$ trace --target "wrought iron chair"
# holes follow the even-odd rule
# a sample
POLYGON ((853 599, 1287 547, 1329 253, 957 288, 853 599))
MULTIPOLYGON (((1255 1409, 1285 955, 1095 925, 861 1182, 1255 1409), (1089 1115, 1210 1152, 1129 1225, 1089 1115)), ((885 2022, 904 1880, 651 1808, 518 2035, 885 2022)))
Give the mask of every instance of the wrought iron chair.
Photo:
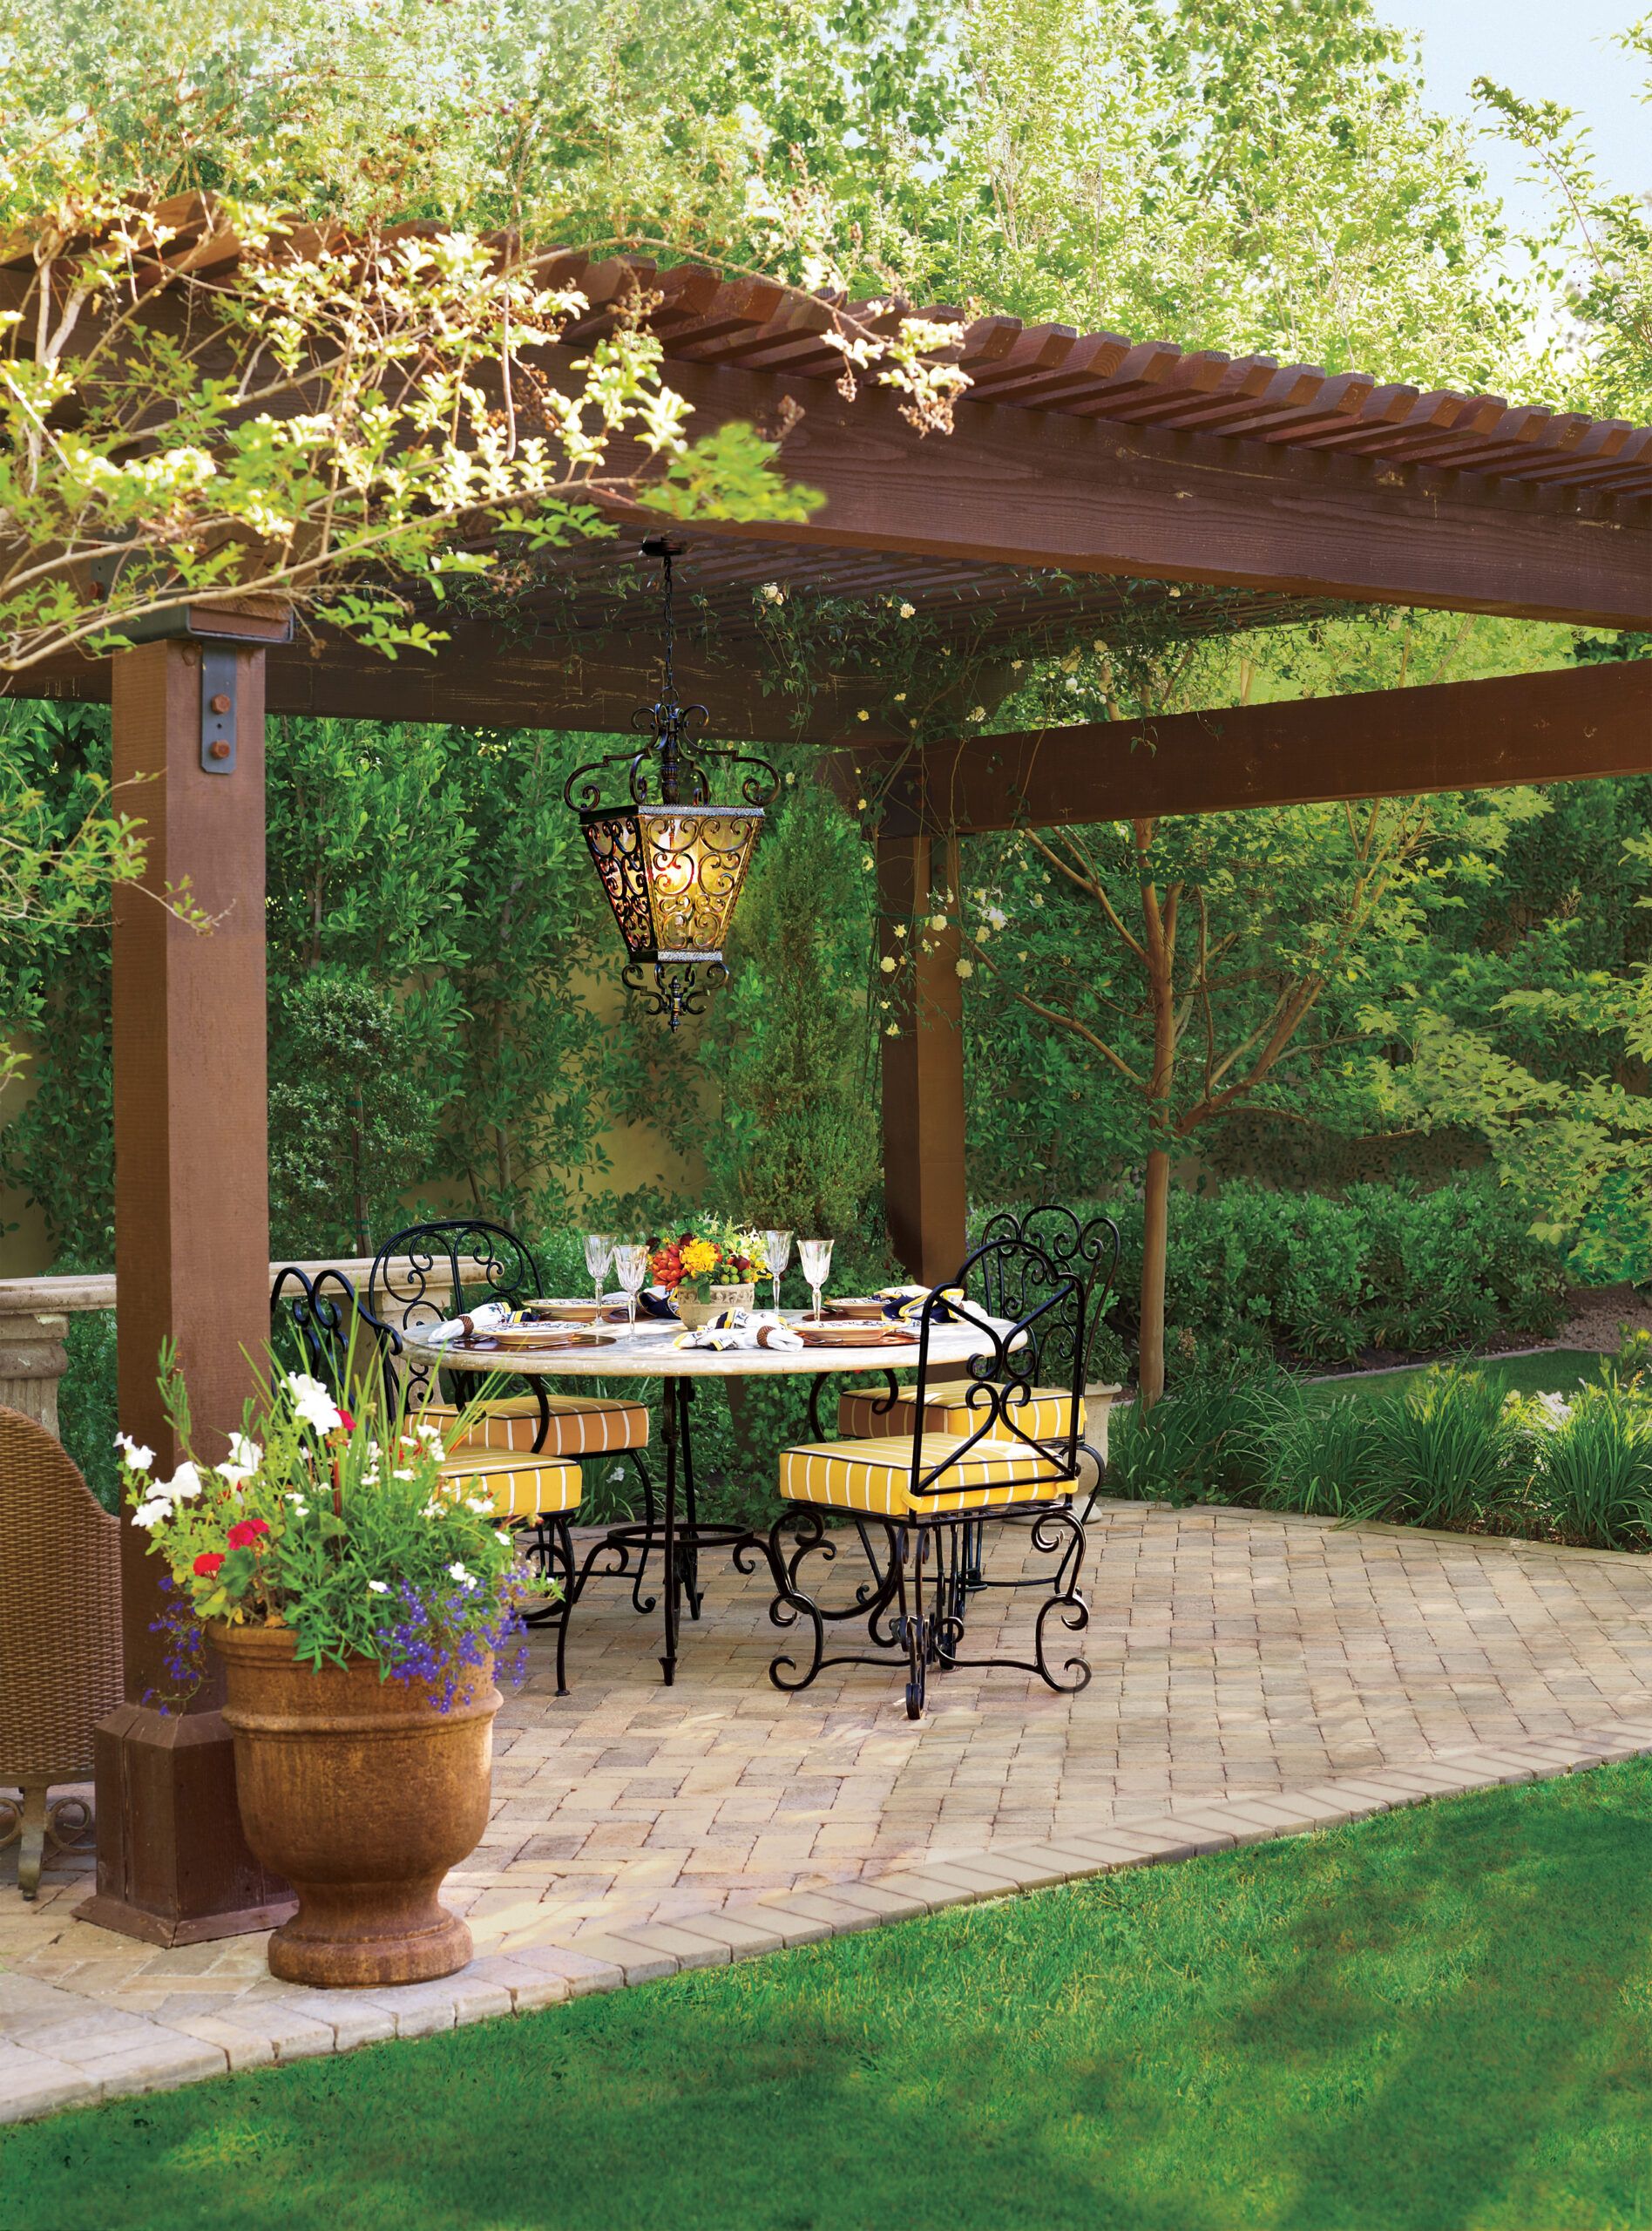
MULTIPOLYGON (((1052 1666, 1046 1632, 1053 1617, 1072 1633, 1087 1626, 1088 1610, 1077 1589, 1084 1548, 1084 1526, 1070 1507, 1079 1462, 1087 1286, 1032 1239, 1006 1234, 984 1241, 965 1264, 958 1284, 1015 1300, 1008 1329, 988 1328, 991 1347, 975 1359, 960 1385, 949 1365, 944 1387, 931 1387, 931 1334, 958 1308, 936 1289, 920 1312, 916 1386, 900 1399, 903 1424, 879 1435, 816 1442, 782 1453, 779 1494, 790 1506, 771 1529, 768 1553, 777 1590, 769 1614, 776 1627, 806 1623, 811 1643, 806 1663, 782 1653, 771 1661, 770 1680, 785 1691, 806 1688, 826 1665, 906 1661, 908 1717, 922 1717, 930 1672, 966 1664, 1033 1672, 1053 1689, 1073 1692, 1087 1684, 1090 1670, 1078 1656, 1052 1666), (965 1659, 961 1654, 972 1550, 987 1518, 1011 1514, 1032 1521, 1032 1548, 1057 1560, 1055 1577, 1034 1617, 1032 1659, 965 1659), (886 1556, 874 1561, 877 1587, 843 1610, 822 1607, 799 1587, 800 1568, 812 1553, 836 1554, 826 1531, 827 1513, 884 1529, 886 1556), (827 1621, 863 1617, 875 1653, 824 1654, 827 1621), (937 1399, 951 1426, 935 1423, 937 1399), (1038 1384, 1060 1367, 1056 1385, 1038 1384), (789 1550, 785 1529, 798 1529, 789 1550)), ((960 1306, 978 1322, 996 1315, 969 1298, 960 1306)))
POLYGON ((21 1837, 18 1880, 24 1899, 37 1896, 47 1841, 64 1846, 81 1841, 91 1824, 90 1807, 78 1796, 49 1797, 52 1786, 92 1780, 94 1728, 121 1700, 123 1692, 118 1521, 98 1506, 71 1458, 46 1428, 21 1413, 0 1407, 0 1846, 21 1837))
MULTIPOLYGON (((954 1282, 976 1297, 989 1315, 1016 1318, 1036 1296, 1040 1278, 1078 1277, 1084 1287, 1086 1324, 1078 1416, 1080 1471, 1074 1488, 1087 1493, 1085 1522, 1107 1473, 1110 1408, 1118 1386, 1089 1387, 1093 1353, 1119 1264, 1121 1239, 1115 1222, 1103 1215, 1083 1224, 1066 1206, 1045 1203, 1021 1213, 999 1212, 983 1227, 982 1243, 954 1282), (1004 1239, 1027 1243, 1032 1251, 999 1251, 989 1244, 1004 1239)), ((1037 1379, 1022 1425, 1038 1438, 1066 1434, 1071 1399, 1062 1389, 1073 1359, 1063 1351, 1065 1327, 1049 1323, 1031 1337, 1037 1379)), ((858 1438, 911 1431, 917 1416, 911 1394, 890 1372, 885 1392, 849 1391, 839 1396, 838 1432, 858 1438)), ((968 1431, 967 1385, 941 1380, 933 1388, 924 1411, 925 1430, 940 1433, 968 1431)), ((983 1570, 981 1529, 973 1532, 965 1560, 967 1587, 1043 1585, 1037 1579, 989 1580, 983 1570)), ((877 1571, 877 1560, 869 1540, 867 1552, 877 1571)))
MULTIPOLYGON (((543 1293, 543 1277, 531 1250, 507 1228, 480 1220, 459 1219, 415 1225, 398 1232, 378 1251, 369 1278, 368 1309, 378 1319, 391 1319, 403 1332, 448 1319, 493 1299, 516 1308, 543 1293)), ((647 1536, 654 1529, 653 1486, 641 1455, 650 1439, 650 1414, 645 1403, 591 1394, 551 1395, 537 1376, 526 1380, 526 1391, 488 1400, 465 1432, 466 1446, 538 1454, 565 1461, 618 1454, 631 1461, 643 1493, 647 1536)), ((437 1421, 458 1416, 457 1390, 429 1387, 429 1370, 409 1368, 410 1384, 430 1397, 423 1414, 437 1421)), ((633 1589, 635 1599, 640 1588, 640 1569, 633 1589)))
MULTIPOLYGON (((342 1408, 359 1407, 365 1398, 380 1400, 388 1419, 413 1412, 438 1424, 460 1421, 457 1410, 420 1401, 419 1393, 397 1374, 403 1346, 400 1334, 364 1305, 348 1276, 332 1269, 310 1274, 296 1265, 280 1270, 272 1290, 272 1349, 279 1360, 285 1350, 328 1387, 342 1408)), ((547 1586, 546 1597, 523 1610, 527 1624, 556 1628, 558 1693, 565 1693, 566 1624, 576 1590, 569 1514, 579 1507, 584 1477, 579 1463, 541 1454, 486 1448, 463 1429, 444 1441, 443 1475, 474 1483, 491 1497, 496 1518, 533 1529, 530 1556, 547 1586)))

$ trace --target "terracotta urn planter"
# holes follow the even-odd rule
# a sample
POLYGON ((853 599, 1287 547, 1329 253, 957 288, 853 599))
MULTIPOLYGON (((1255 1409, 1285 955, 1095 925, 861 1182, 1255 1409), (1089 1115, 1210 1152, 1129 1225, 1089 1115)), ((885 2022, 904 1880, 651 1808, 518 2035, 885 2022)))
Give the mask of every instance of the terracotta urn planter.
POLYGON ((440 1712, 423 1684, 381 1679, 377 1664, 365 1658, 318 1670, 296 1660, 291 1629, 215 1624, 210 1634, 227 1671, 226 1720, 233 1731, 240 1812, 247 1840, 257 1856, 292 1883, 299 1910, 269 1941, 269 1970, 279 1978, 318 1986, 370 1986, 430 1980, 455 1971, 472 1956, 471 1931, 437 1897, 446 1872, 476 1848, 488 1821, 493 1719, 500 1702, 490 1661, 475 1672, 471 1699, 440 1712))

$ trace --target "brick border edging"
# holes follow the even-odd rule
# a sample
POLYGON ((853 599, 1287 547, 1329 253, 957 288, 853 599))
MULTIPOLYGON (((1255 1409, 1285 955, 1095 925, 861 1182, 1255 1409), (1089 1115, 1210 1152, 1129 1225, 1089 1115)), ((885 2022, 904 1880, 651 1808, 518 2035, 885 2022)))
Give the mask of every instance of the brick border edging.
POLYGON ((911 1866, 875 1880, 765 1895, 740 1908, 630 1929, 577 1934, 569 1945, 483 1956, 451 1979, 372 1993, 291 1990, 281 1998, 169 2023, 106 2006, 24 1974, 0 1972, 0 2018, 10 2017, 0 2050, 0 2125, 383 2040, 432 2035, 460 2025, 768 1953, 954 1906, 1013 1895, 1102 1874, 1342 1825, 1378 1813, 1493 1786, 1539 1780, 1652 1753, 1652 1719, 1626 1718, 1583 1732, 1434 1754, 1418 1765, 1338 1778, 1280 1794, 1189 1801, 1156 1817, 911 1866))

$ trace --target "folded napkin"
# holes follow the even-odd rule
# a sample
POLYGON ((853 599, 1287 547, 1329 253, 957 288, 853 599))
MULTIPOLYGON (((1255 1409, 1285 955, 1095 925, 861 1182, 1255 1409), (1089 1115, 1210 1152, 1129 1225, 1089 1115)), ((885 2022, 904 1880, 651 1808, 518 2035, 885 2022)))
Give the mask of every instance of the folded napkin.
POLYGON ((918 1322, 932 1292, 939 1296, 941 1305, 931 1313, 931 1323, 940 1325, 951 1323, 961 1311, 965 1299, 963 1288, 952 1285, 933 1289, 917 1284, 887 1286, 878 1290, 876 1298, 884 1303, 885 1316, 899 1323, 918 1322))
POLYGON ((739 1307, 722 1312, 707 1326, 679 1334, 671 1344, 679 1349, 748 1350, 761 1348, 796 1349, 805 1345, 801 1334, 773 1312, 749 1312, 739 1307))
POLYGON ((637 1298, 640 1309, 644 1315, 676 1321, 678 1316, 673 1290, 669 1287, 657 1284, 640 1290, 637 1298))
POLYGON ((518 1315, 508 1304, 496 1301, 482 1304, 475 1310, 432 1326, 413 1330, 413 1338, 428 1344, 443 1345, 470 1336, 491 1334, 511 1325, 518 1315))

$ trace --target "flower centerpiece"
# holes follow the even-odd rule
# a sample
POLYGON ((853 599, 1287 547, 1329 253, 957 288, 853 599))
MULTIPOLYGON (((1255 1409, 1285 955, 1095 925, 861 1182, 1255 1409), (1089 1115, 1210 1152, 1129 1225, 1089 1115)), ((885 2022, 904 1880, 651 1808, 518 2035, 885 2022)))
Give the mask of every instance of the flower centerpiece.
POLYGON ((725 1308, 755 1306, 755 1279, 769 1275, 767 1251, 762 1236, 724 1220, 702 1220, 699 1226, 669 1238, 652 1238, 649 1242, 651 1266, 655 1281, 668 1292, 680 1318, 690 1327, 708 1321, 725 1308))
MULTIPOLYGON (((365 1394, 353 1417, 315 1378, 276 1369, 262 1382, 222 1461, 206 1464, 194 1452, 184 1383, 171 1356, 163 1358, 162 1396, 183 1459, 167 1481, 155 1478, 153 1452, 118 1436, 132 1519, 168 1567, 173 1672, 199 1680, 206 1641, 224 1664, 242 1822, 254 1851, 295 1886, 297 1913, 270 1941, 271 1971, 288 1980, 326 1984, 419 1981, 450 1972, 471 1957, 470 1931, 437 1902, 442 1876, 478 1841, 488 1815, 496 1658, 522 1631, 518 1607, 527 1583, 511 1533, 498 1523, 480 1482, 446 1462, 443 1429, 365 1394)), ((457 1442, 469 1418, 445 1428, 457 1442)))

